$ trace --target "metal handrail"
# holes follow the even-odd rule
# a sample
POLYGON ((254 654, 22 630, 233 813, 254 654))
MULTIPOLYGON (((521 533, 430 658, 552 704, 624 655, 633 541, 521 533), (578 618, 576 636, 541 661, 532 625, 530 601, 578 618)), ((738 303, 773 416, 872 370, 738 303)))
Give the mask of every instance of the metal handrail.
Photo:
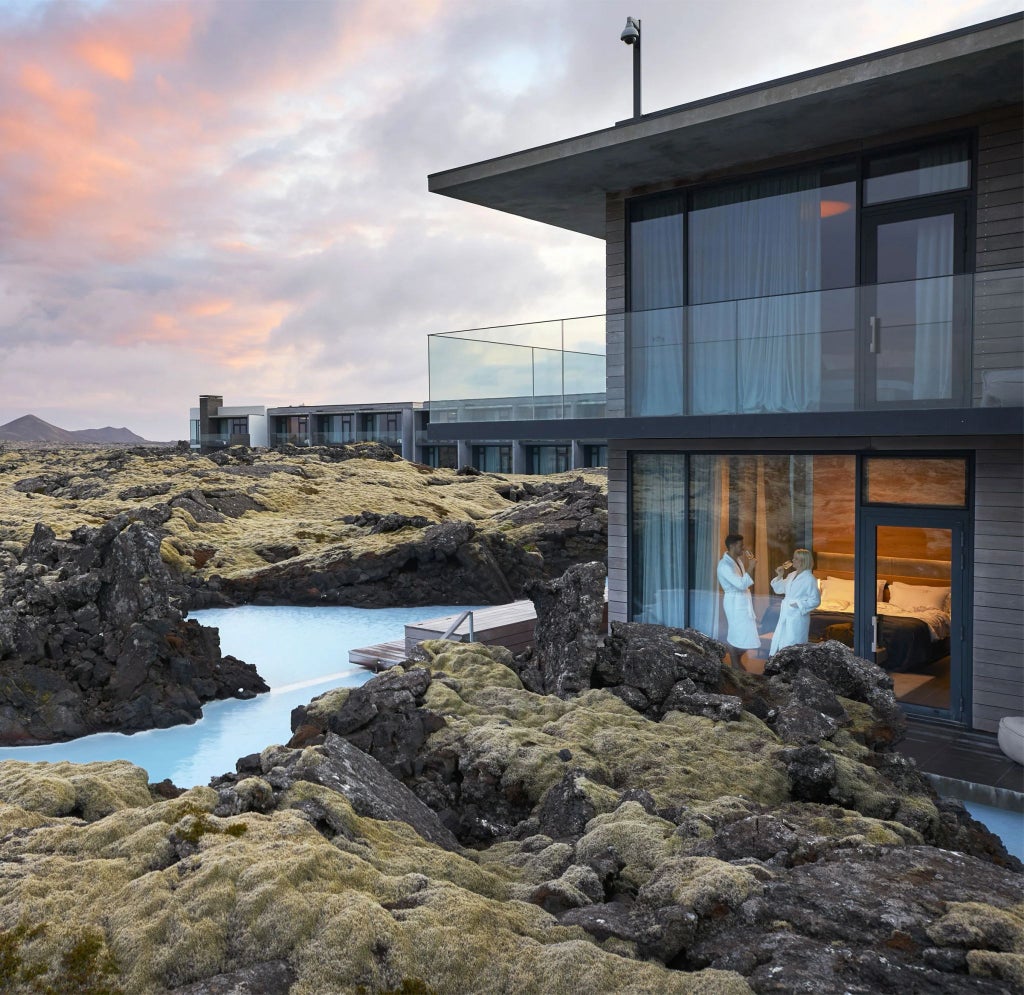
POLYGON ((474 615, 473 610, 465 610, 459 615, 442 636, 441 639, 446 640, 450 638, 455 631, 468 616, 469 622, 469 642, 475 642, 474 621, 474 615))

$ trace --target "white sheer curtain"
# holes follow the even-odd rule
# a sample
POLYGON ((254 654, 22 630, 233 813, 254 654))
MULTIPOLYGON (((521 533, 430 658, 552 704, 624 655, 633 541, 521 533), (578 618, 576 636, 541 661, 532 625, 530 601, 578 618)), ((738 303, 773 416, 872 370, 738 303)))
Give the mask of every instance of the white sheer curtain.
MULTIPOLYGON (((921 219, 919 228, 917 250, 916 318, 913 399, 946 399, 952 396, 952 336, 954 220, 951 214, 921 219)), ((919 195, 964 186, 969 180, 969 162, 962 146, 958 143, 925 150, 920 156, 920 167, 916 172, 919 195)))
POLYGON ((954 278, 951 274, 953 263, 954 225, 952 214, 922 218, 918 223, 916 286, 913 399, 945 399, 952 397, 952 363, 954 278))
POLYGON ((662 415, 683 413, 683 298, 684 254, 682 202, 674 199, 639 204, 635 207, 630 230, 630 314, 628 332, 630 355, 630 410, 633 415, 662 415))
POLYGON ((698 193, 689 217, 690 326, 691 344, 690 391, 693 414, 816 410, 821 404, 821 330, 819 293, 821 272, 821 194, 816 171, 761 179, 698 193))
POLYGON ((717 565, 724 551, 722 543, 729 530, 729 481, 727 456, 693 455, 690 460, 693 527, 692 583, 690 593, 690 626, 716 638, 722 635, 720 617, 720 595, 717 577, 717 565))
POLYGON ((684 625, 687 520, 684 512, 686 488, 685 457, 679 453, 639 454, 632 459, 632 528, 633 542, 632 597, 634 621, 673 626, 684 625))

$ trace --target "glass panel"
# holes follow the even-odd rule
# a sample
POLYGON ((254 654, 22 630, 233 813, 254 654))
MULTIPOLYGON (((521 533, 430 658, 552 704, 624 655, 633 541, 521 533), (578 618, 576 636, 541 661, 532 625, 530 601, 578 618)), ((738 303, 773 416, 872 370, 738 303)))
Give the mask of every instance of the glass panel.
POLYGON ((877 286, 873 313, 880 323, 876 328, 873 349, 876 355, 876 396, 880 403, 929 399, 950 399, 953 395, 953 349, 954 249, 955 217, 950 213, 877 225, 877 286))
POLYGON ((865 484, 865 500, 869 503, 962 507, 966 505, 967 481, 965 460, 958 458, 869 458, 864 461, 865 484))
POLYGON ((695 192, 689 222, 690 307, 688 318, 691 344, 689 387, 692 414, 818 410, 822 407, 823 372, 828 372, 829 408, 839 403, 838 391, 853 397, 852 357, 844 364, 836 355, 850 351, 848 331, 853 327, 853 294, 848 290, 828 301, 822 290, 855 285, 855 186, 851 164, 825 170, 815 169, 756 179, 695 192))
POLYGON ((966 140, 879 157, 869 161, 864 187, 864 204, 873 204, 931 194, 943 191, 968 188, 971 183, 969 153, 966 140))
POLYGON ((855 188, 853 164, 843 164, 834 168, 805 170, 695 191, 689 219, 689 302, 693 304, 794 293, 854 285, 855 280, 855 188))
POLYGON ((679 453, 635 454, 632 459, 631 488, 631 620, 673 626, 683 626, 685 622, 686 519, 685 514, 686 481, 684 455, 679 453))
POLYGON ((431 409, 434 422, 482 421, 602 417, 605 412, 605 315, 437 334, 428 338, 428 359, 431 409))
POLYGON ((950 634, 953 621, 950 592, 952 533, 951 529, 893 526, 877 526, 876 531, 875 583, 881 594, 872 619, 874 661, 892 674, 896 696, 901 702, 948 710, 950 706, 950 634))
POLYGON ((627 328, 627 339, 631 349, 629 397, 631 415, 662 415, 683 413, 683 333, 682 324, 684 297, 684 200, 681 195, 636 202, 630 208, 629 256, 630 260, 630 307, 632 312, 627 328))
POLYGON ((853 584, 856 463, 853 456, 758 455, 722 456, 700 454, 690 456, 690 625, 737 647, 744 669, 760 671, 768 654, 793 643, 837 638, 853 645, 853 584), (754 555, 754 570, 742 561, 751 581, 737 593, 724 593, 732 572, 743 581, 743 574, 729 562, 723 540, 730 534, 742 534, 744 547, 754 555), (819 596, 817 580, 832 578, 831 603, 821 612, 814 605, 819 596), (800 548, 811 552, 810 570, 793 569, 800 548), (738 621, 749 608, 753 610, 753 626, 738 621), (799 606, 786 608, 786 602, 796 600, 799 606), (809 573, 801 581, 789 576, 809 573), (724 580, 719 568, 727 568, 724 580))

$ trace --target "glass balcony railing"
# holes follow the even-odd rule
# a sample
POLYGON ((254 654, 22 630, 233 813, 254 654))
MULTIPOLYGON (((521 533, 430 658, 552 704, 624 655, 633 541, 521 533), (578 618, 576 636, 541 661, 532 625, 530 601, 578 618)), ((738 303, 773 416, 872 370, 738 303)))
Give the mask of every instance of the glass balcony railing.
POLYGON ((1024 401, 1024 342, 1016 316, 1024 286, 1024 271, 1015 269, 613 314, 578 319, 433 335, 429 344, 431 422, 602 417, 605 413, 603 340, 625 344, 616 364, 625 372, 625 416, 717 415, 951 407, 1020 406, 1024 401))
POLYGON ((249 445, 249 434, 232 434, 225 432, 221 433, 200 434, 198 441, 199 446, 204 449, 222 448, 231 445, 249 445))
POLYGON ((340 431, 301 433, 272 431, 269 435, 269 443, 270 447, 282 445, 308 446, 343 445, 365 442, 381 444, 400 450, 402 442, 401 437, 392 431, 373 432, 367 431, 344 432, 340 431))
POLYGON ((446 422, 532 420, 603 417, 605 413, 605 352, 606 316, 593 316, 429 335, 428 348, 431 423, 446 422))

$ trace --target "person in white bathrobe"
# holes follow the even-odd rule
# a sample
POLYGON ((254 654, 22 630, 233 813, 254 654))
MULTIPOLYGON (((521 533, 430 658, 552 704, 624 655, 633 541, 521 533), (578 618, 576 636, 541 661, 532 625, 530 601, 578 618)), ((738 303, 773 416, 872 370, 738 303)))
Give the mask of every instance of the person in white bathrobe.
POLYGON ((760 648, 760 642, 750 589, 754 582, 752 577, 756 564, 756 559, 750 551, 743 548, 743 535, 732 533, 725 537, 726 551, 717 567, 717 577, 723 591, 723 606, 727 622, 727 638, 733 667, 740 670, 743 650, 760 648))
POLYGON ((792 561, 777 568, 776 575, 771 581, 772 590, 784 596, 769 653, 770 657, 783 647, 808 642, 810 612, 819 606, 821 600, 817 582, 812 570, 812 555, 808 549, 796 549, 792 561), (792 571, 786 574, 787 567, 794 567, 792 571))

